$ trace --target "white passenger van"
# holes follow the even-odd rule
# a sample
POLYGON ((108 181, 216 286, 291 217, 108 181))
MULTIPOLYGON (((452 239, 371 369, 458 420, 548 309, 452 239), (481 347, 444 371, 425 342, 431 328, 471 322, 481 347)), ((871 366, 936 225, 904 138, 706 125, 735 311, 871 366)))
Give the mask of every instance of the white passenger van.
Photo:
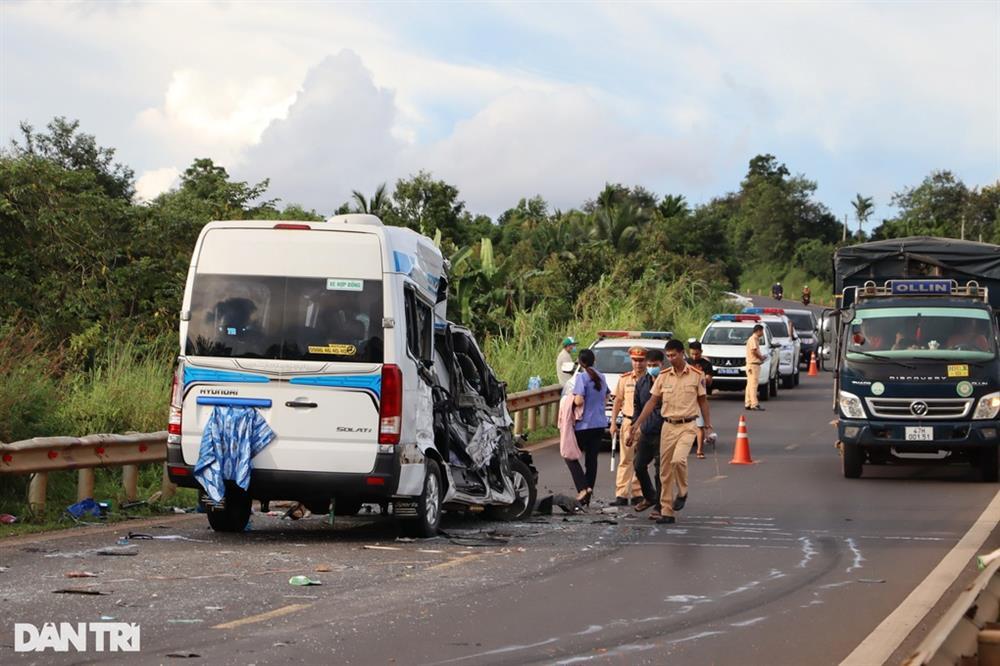
POLYGON ((371 215, 341 215, 323 222, 213 221, 203 228, 194 250, 181 310, 180 349, 170 410, 167 471, 173 483, 200 489, 193 475, 205 429, 215 407, 231 405, 257 409, 276 436, 254 459, 247 492, 227 481, 223 503, 204 502, 213 529, 238 532, 247 525, 252 500, 296 499, 317 513, 327 513, 332 499, 335 515, 356 514, 363 503, 390 504, 408 532, 424 536, 435 534, 443 507, 484 505, 500 518, 517 518, 532 511, 537 476, 528 454, 514 447, 503 384, 494 377, 469 332, 446 322, 447 279, 442 255, 431 240, 409 229, 385 226, 371 215))

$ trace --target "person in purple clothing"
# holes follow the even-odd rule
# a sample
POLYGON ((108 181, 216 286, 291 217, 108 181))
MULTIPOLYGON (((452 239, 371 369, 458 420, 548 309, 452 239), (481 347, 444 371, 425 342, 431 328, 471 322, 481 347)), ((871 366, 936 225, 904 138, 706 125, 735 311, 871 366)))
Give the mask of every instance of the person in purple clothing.
POLYGON ((575 423, 575 433, 579 447, 584 454, 585 471, 578 460, 566 460, 578 493, 577 498, 583 505, 589 505, 597 475, 598 455, 603 433, 609 425, 605 410, 608 393, 608 386, 603 374, 593 368, 595 356, 591 349, 584 349, 579 353, 578 362, 583 372, 574 377, 574 404, 583 407, 582 415, 575 423))

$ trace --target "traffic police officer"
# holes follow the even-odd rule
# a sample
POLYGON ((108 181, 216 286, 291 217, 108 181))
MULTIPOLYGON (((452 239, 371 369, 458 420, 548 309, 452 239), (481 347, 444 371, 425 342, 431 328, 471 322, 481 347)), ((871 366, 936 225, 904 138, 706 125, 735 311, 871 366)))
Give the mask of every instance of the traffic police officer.
POLYGON ((765 410, 758 404, 758 383, 762 363, 766 357, 759 346, 764 334, 762 324, 758 324, 753 327, 752 333, 746 344, 746 373, 745 408, 749 410, 765 410))
POLYGON ((639 482, 635 475, 634 464, 634 455, 636 448, 632 446, 633 440, 631 427, 634 419, 633 413, 636 382, 645 375, 647 370, 646 349, 636 346, 628 349, 633 371, 621 375, 614 391, 614 401, 612 406, 610 432, 613 438, 619 431, 617 423, 619 414, 624 415, 618 445, 620 453, 620 461, 616 476, 616 498, 613 504, 617 506, 627 505, 632 497, 637 504, 642 494, 639 482))
POLYGON ((683 343, 678 340, 669 340, 665 349, 669 364, 658 376, 651 391, 651 397, 632 426, 636 436, 655 408, 660 408, 663 419, 660 442, 661 516, 657 523, 667 524, 675 522, 674 512, 684 508, 688 493, 687 458, 697 434, 696 421, 700 412, 704 419, 706 431, 712 430, 709 408, 703 374, 688 364, 685 359, 683 343), (675 479, 679 489, 678 497, 673 497, 675 479))

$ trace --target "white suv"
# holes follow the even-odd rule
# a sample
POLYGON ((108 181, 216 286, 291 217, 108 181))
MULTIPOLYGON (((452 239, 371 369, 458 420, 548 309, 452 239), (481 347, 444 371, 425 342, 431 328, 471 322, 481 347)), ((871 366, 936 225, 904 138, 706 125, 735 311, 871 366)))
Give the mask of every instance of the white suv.
MULTIPOLYGON (((762 323, 760 316, 747 314, 715 314, 703 333, 701 339, 703 354, 714 366, 713 388, 720 390, 744 390, 746 385, 746 344, 756 324, 762 323)), ((758 400, 765 401, 778 393, 778 366, 771 352, 777 348, 777 344, 773 339, 766 324, 761 350, 767 357, 762 363, 758 383, 758 400)))
POLYGON ((781 344, 778 351, 779 373, 782 383, 782 388, 790 389, 799 384, 800 377, 799 360, 801 356, 801 340, 793 324, 782 308, 744 308, 743 313, 759 315, 763 323, 770 333, 775 343, 781 344))

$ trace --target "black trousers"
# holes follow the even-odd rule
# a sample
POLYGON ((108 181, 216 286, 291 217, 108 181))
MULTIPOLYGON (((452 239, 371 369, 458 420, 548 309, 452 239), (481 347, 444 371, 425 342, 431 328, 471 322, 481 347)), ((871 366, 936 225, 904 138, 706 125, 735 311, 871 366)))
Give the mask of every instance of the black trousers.
POLYGON ((598 464, 598 455, 604 428, 596 428, 592 429, 580 430, 575 432, 578 445, 584 455, 585 471, 578 460, 566 460, 576 488, 578 492, 588 488, 594 489, 596 481, 598 464))
POLYGON ((659 471, 660 447, 660 431, 649 434, 642 434, 637 445, 637 450, 634 459, 634 465, 636 476, 640 484, 642 494, 645 500, 654 504, 659 505, 661 488, 659 471), (655 483, 649 478, 648 468, 650 461, 654 463, 654 475, 655 483))

